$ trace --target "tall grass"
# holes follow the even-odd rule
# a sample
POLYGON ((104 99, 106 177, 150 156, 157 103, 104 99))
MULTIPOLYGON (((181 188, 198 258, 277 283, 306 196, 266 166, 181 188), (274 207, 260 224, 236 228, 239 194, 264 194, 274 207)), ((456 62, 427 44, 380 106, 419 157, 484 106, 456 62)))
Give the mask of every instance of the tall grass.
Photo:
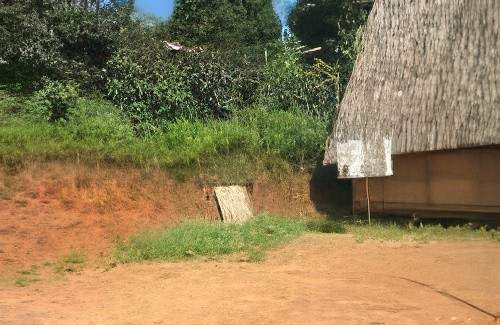
MULTIPOLYGON (((18 114, 5 113, 10 109, 11 98, 0 98, 0 116, 5 116, 0 123, 0 159, 4 161, 17 160, 58 159, 86 161, 101 161, 119 164, 131 164, 141 167, 152 167, 175 168, 214 167, 222 160, 227 168, 227 159, 246 160, 256 167, 256 162, 268 159, 280 160, 293 165, 312 165, 317 161, 321 154, 327 133, 327 121, 312 117, 298 111, 292 112, 273 111, 260 108, 251 108, 238 113, 231 119, 225 120, 195 121, 181 120, 165 124, 158 132, 146 137, 136 136, 130 123, 117 108, 105 101, 80 99, 76 108, 70 110, 69 121, 54 123, 36 122, 22 116, 22 111, 18 114)), ((16 102, 18 112, 20 104, 16 102)))

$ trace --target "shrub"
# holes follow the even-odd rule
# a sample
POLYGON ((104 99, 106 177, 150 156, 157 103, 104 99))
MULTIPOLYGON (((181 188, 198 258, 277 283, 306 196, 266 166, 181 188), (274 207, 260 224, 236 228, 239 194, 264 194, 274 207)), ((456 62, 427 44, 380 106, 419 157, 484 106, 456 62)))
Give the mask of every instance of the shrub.
POLYGON ((266 67, 263 73, 263 80, 260 85, 259 94, 259 103, 272 109, 285 110, 299 109, 311 115, 320 116, 324 118, 329 118, 332 114, 336 105, 337 95, 336 91, 338 80, 337 76, 334 72, 335 68, 322 61, 313 66, 308 66, 301 63, 301 56, 296 43, 291 43, 281 48, 279 48, 275 56, 266 67))
POLYGON ((159 58, 154 62, 138 58, 136 53, 121 51, 109 62, 110 76, 107 87, 109 97, 128 115, 132 122, 141 133, 150 133, 164 121, 179 118, 188 118, 193 119, 203 114, 197 109, 196 104, 192 97, 189 86, 186 81, 185 73, 181 69, 164 58, 159 58))
POLYGON ((262 71, 262 49, 257 47, 248 47, 236 50, 215 51, 183 54, 179 57, 179 63, 186 71, 186 76, 192 93, 197 102, 199 107, 204 107, 205 116, 215 118, 228 118, 235 110, 250 106, 255 100, 261 77, 262 71))
POLYGON ((44 87, 33 94, 32 98, 28 102, 26 111, 30 117, 36 120, 55 122, 61 120, 66 120, 68 117, 68 110, 76 105, 78 94, 77 86, 71 82, 66 83, 58 81, 49 81, 44 81, 44 87))

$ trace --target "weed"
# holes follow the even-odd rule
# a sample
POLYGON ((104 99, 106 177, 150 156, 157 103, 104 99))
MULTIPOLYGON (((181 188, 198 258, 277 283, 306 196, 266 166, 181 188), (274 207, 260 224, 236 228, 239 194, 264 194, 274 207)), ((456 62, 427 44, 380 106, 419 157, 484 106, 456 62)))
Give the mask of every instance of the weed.
POLYGON ((326 233, 345 233, 346 231, 345 227, 341 223, 329 220, 310 220, 312 221, 308 221, 306 225, 308 230, 313 232, 326 233))
POLYGON ((12 199, 14 195, 13 191, 10 189, 6 187, 1 187, 0 185, 0 200, 5 200, 7 201, 12 199))
POLYGON ((23 275, 31 275, 31 270, 21 270, 17 272, 18 274, 23 275))
POLYGON ((54 263, 47 263, 46 262, 47 266, 52 266, 54 273, 58 275, 62 276, 67 273, 73 273, 78 272, 82 270, 86 261, 86 255, 81 251, 73 251, 63 257, 58 261, 54 263))
POLYGON ((26 278, 24 277, 20 277, 15 280, 15 285, 20 287, 24 287, 28 286, 30 281, 26 278))
POLYGON ((247 261, 251 263, 256 263, 261 262, 265 260, 266 255, 264 251, 255 249, 256 250, 250 250, 247 255, 248 257, 247 261))
POLYGON ((73 251, 64 257, 62 261, 67 264, 81 264, 85 263, 86 259, 86 257, 84 253, 80 251, 73 251))
POLYGON ((17 272, 20 276, 15 280, 15 285, 21 287, 25 287, 34 282, 40 281, 40 279, 36 277, 39 276, 38 271, 38 266, 34 265, 29 269, 26 269, 20 270, 17 272))
POLYGON ((38 266, 34 265, 29 269, 25 269, 17 271, 18 274, 22 275, 27 276, 31 275, 36 276, 38 275, 38 266))
POLYGON ((24 167, 25 166, 25 162, 21 157, 14 155, 12 156, 4 156, 0 158, 2 158, 0 161, 5 173, 10 176, 14 176, 20 173, 24 167))

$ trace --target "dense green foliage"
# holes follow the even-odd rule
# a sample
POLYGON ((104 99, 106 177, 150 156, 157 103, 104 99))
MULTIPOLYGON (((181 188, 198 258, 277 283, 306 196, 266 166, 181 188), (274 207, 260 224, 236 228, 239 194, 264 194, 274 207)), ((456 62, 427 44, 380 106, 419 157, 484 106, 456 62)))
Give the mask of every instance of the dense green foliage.
POLYGON ((45 20, 41 17, 33 10, 31 10, 20 2, 16 2, 11 5, 1 4, 0 10, 0 78, 19 79, 23 77, 31 77, 36 78, 37 75, 49 72, 57 66, 61 60, 60 55, 60 49, 62 45, 59 39, 52 33, 45 20))
MULTIPOLYGON (((314 60, 314 56, 304 55, 301 40, 307 45, 317 45, 310 39, 315 27, 310 30, 299 22, 312 18, 310 14, 296 15, 296 33, 299 39, 285 44, 279 42, 280 27, 269 0, 234 1, 230 0, 183 0, 178 2, 172 19, 166 23, 140 17, 133 13, 133 1, 78 1, 36 0, 22 1, 0 0, 0 89, 0 138, 0 156, 3 161, 15 163, 24 159, 69 159, 172 168, 207 170, 220 176, 227 181, 246 178, 253 170, 279 164, 310 167, 320 160, 326 135, 343 87, 358 49, 359 29, 363 15, 343 0, 336 6, 321 5, 325 11, 339 10, 344 12, 335 16, 341 26, 328 35, 327 28, 321 34, 322 43, 337 44, 320 60, 314 60), (167 43, 177 41, 186 46, 179 50, 172 49, 167 43)), ((324 12, 315 12, 318 24, 328 26, 324 12)))
POLYGON ((352 36, 355 35, 359 27, 363 25, 367 18, 371 5, 371 1, 331 0, 301 0, 290 17, 292 28, 295 35, 305 44, 311 47, 322 46, 321 58, 330 62, 340 61, 344 63, 354 58, 351 56, 352 48, 352 36))
POLYGON ((56 122, 56 121, 68 119, 68 111, 77 104, 78 92, 76 85, 72 83, 65 83, 57 81, 47 81, 42 89, 36 91, 26 105, 26 112, 30 118, 35 120, 56 122))
POLYGON ((235 0, 177 0, 176 9, 168 27, 171 37, 175 40, 194 46, 201 46, 206 45, 214 48, 237 47, 268 43, 277 39, 279 35, 279 24, 269 0, 233 1, 235 0))
POLYGON ((302 111, 309 115, 320 116, 328 120, 335 108, 338 78, 335 68, 323 62, 318 62, 314 65, 304 65, 300 59, 300 54, 293 46, 277 45, 269 48, 267 65, 251 48, 234 51, 224 50, 195 53, 172 53, 150 50, 132 50, 125 52, 120 52, 111 59, 108 66, 109 80, 107 86, 107 95, 127 113, 138 130, 149 131, 156 130, 161 123, 179 118, 196 119, 229 118, 237 111, 259 104, 273 110, 302 111))
POLYGON ((302 65, 300 59, 300 52, 294 48, 286 48, 279 52, 266 66, 263 72, 263 79, 259 88, 260 94, 259 99, 262 104, 275 109, 283 110, 298 109, 304 111, 309 114, 322 117, 328 120, 336 106, 337 100, 337 93, 338 77, 336 68, 327 64, 322 61, 318 61, 313 65, 302 65))
POLYGON ((139 24, 135 23, 131 16, 131 10, 129 6, 109 4, 98 11, 86 9, 80 6, 73 6, 64 1, 41 1, 43 5, 39 5, 40 1, 14 1, 14 2, 0 5, 0 74, 5 81, 13 81, 36 80, 44 76, 60 79, 74 79, 89 87, 93 87, 105 80, 105 76, 102 70, 114 51, 118 48, 120 42, 128 30, 138 28, 139 24))
POLYGON ((357 56, 361 48, 361 38, 364 24, 372 7, 372 1, 368 0, 361 0, 357 1, 347 0, 301 0, 290 17, 292 29, 295 35, 306 45, 313 47, 322 47, 321 51, 315 53, 314 58, 321 59, 336 67, 339 80, 337 97, 340 98, 346 87, 357 56))
POLYGON ((158 59, 154 64, 148 60, 141 59, 133 60, 132 56, 125 52, 120 52, 109 62, 110 78, 107 86, 108 94, 113 101, 118 104, 129 117, 133 123, 139 125, 143 130, 150 130, 159 122, 181 118, 196 118, 200 113, 196 108, 196 104, 191 94, 185 72, 167 60, 158 59))

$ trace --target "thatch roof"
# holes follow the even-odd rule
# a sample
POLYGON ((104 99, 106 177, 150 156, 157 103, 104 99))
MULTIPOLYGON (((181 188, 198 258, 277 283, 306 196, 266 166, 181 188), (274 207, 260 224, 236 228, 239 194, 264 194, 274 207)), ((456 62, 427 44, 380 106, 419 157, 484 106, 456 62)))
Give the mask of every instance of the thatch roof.
MULTIPOLYGON (((350 161, 349 154, 345 155, 350 143, 358 143, 358 149, 363 153, 360 176, 380 176, 392 172, 386 162, 384 155, 384 138, 392 143, 392 154, 429 151, 500 144, 500 0, 376 0, 368 21, 363 40, 363 49, 359 56, 339 110, 333 133, 328 140, 324 163, 331 164, 341 160, 350 161)), ((339 166, 342 175, 342 167, 346 177, 351 176, 346 166, 339 166)))

